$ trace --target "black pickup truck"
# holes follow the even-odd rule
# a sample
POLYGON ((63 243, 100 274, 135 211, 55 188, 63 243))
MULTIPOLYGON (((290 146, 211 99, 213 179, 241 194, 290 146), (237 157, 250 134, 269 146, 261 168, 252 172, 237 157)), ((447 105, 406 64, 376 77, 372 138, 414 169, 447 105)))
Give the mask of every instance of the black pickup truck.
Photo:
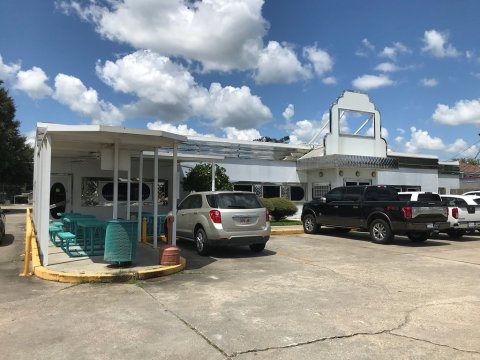
POLYGON ((384 244, 389 243, 393 238, 395 234, 406 234, 411 241, 418 242, 425 241, 434 233, 447 229, 450 225, 448 221, 448 208, 439 202, 401 201, 395 188, 388 186, 351 186, 334 188, 321 199, 304 203, 301 217, 305 233, 310 234, 317 233, 322 225, 331 226, 343 231, 347 232, 354 228, 369 232, 373 242, 384 244))

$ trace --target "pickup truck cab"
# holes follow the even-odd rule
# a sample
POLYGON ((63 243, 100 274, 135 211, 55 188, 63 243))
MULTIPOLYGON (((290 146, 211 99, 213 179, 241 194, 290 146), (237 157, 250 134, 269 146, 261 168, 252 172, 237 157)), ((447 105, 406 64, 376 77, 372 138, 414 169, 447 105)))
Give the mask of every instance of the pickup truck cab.
POLYGON ((473 232, 476 230, 480 230, 480 197, 471 195, 441 195, 442 199, 449 208, 449 216, 448 220, 450 223, 450 228, 445 231, 451 238, 459 238, 468 232, 473 232))
POLYGON ((411 241, 418 242, 427 240, 432 233, 442 231, 450 227, 448 221, 448 208, 442 205, 441 201, 401 201, 395 188, 390 186, 377 185, 375 186, 351 186, 334 188, 321 199, 311 201, 304 204, 301 217, 305 233, 317 233, 322 225, 337 227, 342 231, 348 231, 353 228, 368 231, 373 242, 385 244, 393 240, 395 234, 406 234, 411 241))

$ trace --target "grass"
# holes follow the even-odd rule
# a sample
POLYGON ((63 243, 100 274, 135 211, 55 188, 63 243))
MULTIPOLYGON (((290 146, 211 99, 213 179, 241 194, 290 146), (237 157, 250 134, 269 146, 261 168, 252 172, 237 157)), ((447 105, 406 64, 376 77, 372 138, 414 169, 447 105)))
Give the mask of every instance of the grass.
POLYGON ((270 222, 271 226, 285 226, 298 225, 302 225, 302 222, 299 220, 283 220, 279 221, 271 220, 270 222))

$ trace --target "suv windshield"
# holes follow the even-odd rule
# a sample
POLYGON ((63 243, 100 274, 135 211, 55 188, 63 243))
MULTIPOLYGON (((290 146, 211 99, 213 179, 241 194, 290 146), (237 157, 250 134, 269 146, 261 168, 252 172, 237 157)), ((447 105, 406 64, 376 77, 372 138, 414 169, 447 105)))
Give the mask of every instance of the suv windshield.
POLYGON ((264 207, 258 199, 255 194, 237 193, 239 194, 231 193, 226 194, 220 194, 208 195, 206 196, 208 204, 213 208, 228 209, 255 209, 264 207))
POLYGON ((436 201, 440 202, 441 200, 440 196, 437 194, 429 193, 425 193, 423 194, 419 194, 418 197, 418 201, 436 201))

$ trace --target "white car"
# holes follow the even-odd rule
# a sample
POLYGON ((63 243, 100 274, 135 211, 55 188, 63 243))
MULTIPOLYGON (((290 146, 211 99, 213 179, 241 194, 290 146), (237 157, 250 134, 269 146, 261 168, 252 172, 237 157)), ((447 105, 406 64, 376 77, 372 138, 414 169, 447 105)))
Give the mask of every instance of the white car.
POLYGON ((451 225, 450 229, 446 230, 448 235, 453 238, 459 238, 467 232, 472 232, 476 230, 480 230, 480 196, 464 195, 441 195, 442 200, 446 203, 449 208, 449 221, 451 225))
POLYGON ((475 190, 477 191, 471 191, 463 193, 462 195, 475 196, 480 196, 480 190, 475 190))

